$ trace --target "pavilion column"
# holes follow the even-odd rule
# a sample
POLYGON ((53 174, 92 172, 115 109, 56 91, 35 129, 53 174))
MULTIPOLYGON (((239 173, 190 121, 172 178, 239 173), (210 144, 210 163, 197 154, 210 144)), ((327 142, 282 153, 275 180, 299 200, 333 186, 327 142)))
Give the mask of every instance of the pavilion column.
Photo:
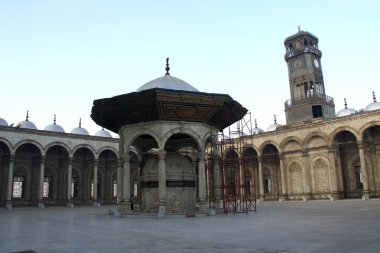
POLYGON ((9 160, 9 165, 8 176, 7 187, 6 204, 6 208, 8 209, 12 209, 12 199, 13 181, 13 173, 15 156, 14 155, 10 155, 9 160))
POLYGON ((39 180, 38 197, 38 207, 43 208, 44 208, 43 197, 43 193, 44 179, 44 175, 45 165, 46 157, 44 156, 42 156, 40 160, 40 165, 39 180))
POLYGON ((222 212, 223 206, 222 200, 221 189, 222 182, 220 166, 219 167, 220 158, 218 154, 213 154, 213 160, 214 164, 213 169, 214 176, 213 174, 214 186, 214 190, 215 204, 215 208, 217 212, 222 212))
POLYGON ((258 156, 259 175, 259 195, 260 201, 264 201, 264 186, 263 182, 264 184, 263 175, 263 168, 262 163, 263 161, 262 156, 258 156))
POLYGON ((362 174, 363 186, 362 198, 363 200, 367 200, 369 199, 368 174, 366 166, 364 149, 364 145, 363 142, 358 142, 358 146, 360 159, 361 170, 362 174))
POLYGON ((73 158, 71 157, 69 157, 68 171, 67 176, 67 207, 73 207, 74 205, 72 201, 72 168, 73 158))
POLYGON ((165 215, 166 211, 166 167, 165 169, 166 164, 165 163, 166 151, 162 150, 159 150, 158 153, 159 162, 158 163, 158 194, 159 206, 158 217, 162 219, 165 215))
POLYGON ((198 203, 199 209, 198 211, 203 213, 208 212, 207 194, 206 191, 206 173, 205 162, 204 157, 205 159, 205 153, 203 152, 198 152, 198 163, 199 183, 199 201, 198 203))
POLYGON ((309 156, 308 151, 305 151, 302 153, 304 164, 302 167, 303 183, 303 189, 304 193, 303 200, 305 201, 311 198, 310 178, 310 169, 309 156))
POLYGON ((97 201, 98 191, 97 193, 98 177, 98 159, 96 159, 94 160, 93 177, 93 205, 96 206, 100 206, 98 202, 97 201))
POLYGON ((286 182, 286 175, 285 171, 284 156, 282 155, 279 156, 280 165, 281 183, 281 192, 279 201, 285 201, 287 199, 286 182))
POLYGON ((328 152, 330 163, 330 171, 331 185, 330 187, 331 191, 330 200, 335 200, 339 198, 339 192, 338 175, 336 166, 335 161, 335 148, 336 147, 332 146, 330 148, 329 146, 328 152))
POLYGON ((122 183, 123 171, 124 161, 121 157, 118 161, 119 163, 117 169, 117 203, 118 203, 122 202, 123 191, 123 187, 122 183))
POLYGON ((129 202, 131 193, 130 192, 130 156, 129 154, 125 154, 124 156, 123 175, 123 202, 128 204, 130 207, 130 203, 129 202))

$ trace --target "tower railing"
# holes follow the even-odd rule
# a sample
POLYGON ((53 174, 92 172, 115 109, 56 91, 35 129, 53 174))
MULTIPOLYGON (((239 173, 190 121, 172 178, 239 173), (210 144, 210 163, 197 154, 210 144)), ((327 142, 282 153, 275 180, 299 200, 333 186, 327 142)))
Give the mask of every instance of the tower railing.
POLYGON ((334 105, 334 100, 332 97, 322 94, 315 93, 313 94, 309 94, 305 97, 296 97, 285 101, 285 108, 295 105, 306 103, 320 102, 321 100, 328 103, 332 105, 334 105))

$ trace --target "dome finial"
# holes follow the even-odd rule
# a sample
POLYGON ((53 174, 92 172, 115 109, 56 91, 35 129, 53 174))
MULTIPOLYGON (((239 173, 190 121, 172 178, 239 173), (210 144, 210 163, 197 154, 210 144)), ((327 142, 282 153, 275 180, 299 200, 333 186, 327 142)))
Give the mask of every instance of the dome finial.
POLYGON ((372 94, 373 92, 373 98, 374 102, 378 102, 376 100, 375 92, 373 90, 372 94))
POLYGON ((298 32, 302 31, 301 30, 300 26, 301 27, 299 24, 298 28, 298 32))
POLYGON ((56 114, 54 114, 54 118, 53 123, 55 126, 56 122, 56 114))
POLYGON ((79 128, 81 128, 81 117, 79 120, 79 128))
POLYGON ((29 111, 27 109, 26 120, 27 122, 29 118, 29 111))
POLYGON ((169 63, 169 58, 166 58, 166 66, 165 71, 166 69, 166 74, 164 75, 170 75, 169 70, 170 70, 169 63))
POLYGON ((275 113, 274 116, 274 123, 277 124, 276 115, 275 113))
POLYGON ((255 128, 257 128, 257 119, 255 119, 255 128))
POLYGON ((347 109, 347 105, 346 98, 344 98, 344 103, 345 109, 347 109))

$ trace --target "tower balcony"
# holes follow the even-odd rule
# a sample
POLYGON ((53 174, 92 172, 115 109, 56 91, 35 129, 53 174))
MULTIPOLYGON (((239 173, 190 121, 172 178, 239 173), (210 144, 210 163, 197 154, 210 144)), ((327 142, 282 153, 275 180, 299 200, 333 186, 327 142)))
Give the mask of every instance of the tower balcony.
POLYGON ((324 102, 322 103, 327 104, 334 106, 334 99, 331 97, 324 94, 315 93, 313 94, 307 94, 307 96, 295 97, 291 99, 286 100, 285 105, 285 110, 292 106, 294 106, 302 104, 311 104, 324 102))

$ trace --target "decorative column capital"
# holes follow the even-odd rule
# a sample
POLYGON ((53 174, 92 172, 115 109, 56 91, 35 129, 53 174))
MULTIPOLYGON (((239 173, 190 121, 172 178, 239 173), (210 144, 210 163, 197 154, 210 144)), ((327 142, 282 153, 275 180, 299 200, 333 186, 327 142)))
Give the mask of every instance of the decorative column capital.
POLYGON ((258 158, 257 159, 259 163, 262 163, 263 159, 264 158, 260 155, 256 157, 258 158))
POLYGON ((127 154, 122 154, 121 157, 122 160, 123 158, 124 162, 129 162, 131 157, 129 153, 125 153, 127 154))
POLYGON ((98 166, 99 159, 98 161, 98 159, 94 159, 94 166, 98 166))
POLYGON ((9 161, 13 163, 15 160, 15 155, 13 154, 12 153, 9 157, 9 161))
POLYGON ((364 149, 364 142, 362 141, 358 141, 357 144, 358 149, 364 149))
POLYGON ((46 159, 46 156, 41 156, 40 159, 40 163, 42 163, 40 164, 45 163, 46 159))
POLYGON ((204 160, 205 156, 205 152, 198 152, 197 157, 199 161, 202 160, 204 160))

